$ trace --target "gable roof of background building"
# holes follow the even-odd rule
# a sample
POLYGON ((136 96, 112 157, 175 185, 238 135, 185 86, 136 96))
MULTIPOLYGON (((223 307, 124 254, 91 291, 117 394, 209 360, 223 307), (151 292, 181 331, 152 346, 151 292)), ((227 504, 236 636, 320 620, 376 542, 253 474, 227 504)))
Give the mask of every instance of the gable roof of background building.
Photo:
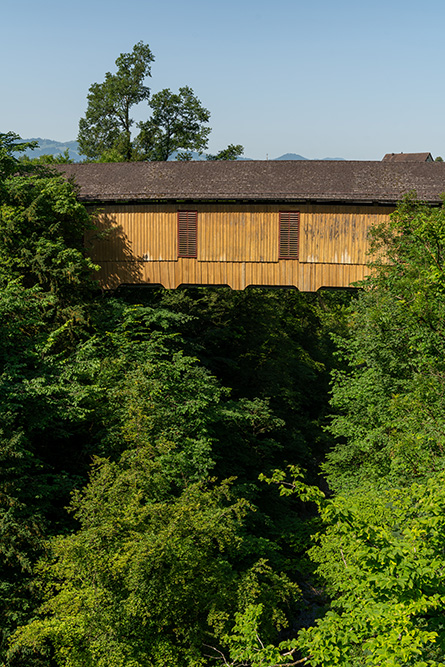
POLYGON ((297 202, 337 202, 394 204, 409 192, 414 190, 420 199, 433 204, 441 203, 441 196, 445 191, 445 163, 434 162, 350 161, 198 161, 186 162, 87 163, 83 164, 58 165, 56 169, 74 180, 79 189, 79 199, 85 202, 172 201, 184 200, 193 201, 225 200, 297 202))
POLYGON ((434 162, 431 153, 388 153, 383 157, 383 161, 400 162, 434 162))

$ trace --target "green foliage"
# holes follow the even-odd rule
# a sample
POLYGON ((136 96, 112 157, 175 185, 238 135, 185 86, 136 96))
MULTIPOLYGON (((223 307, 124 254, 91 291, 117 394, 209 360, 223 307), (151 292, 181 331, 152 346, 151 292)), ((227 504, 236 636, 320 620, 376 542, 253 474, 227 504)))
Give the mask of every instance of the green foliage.
POLYGON ((9 132, 7 133, 0 133, 0 197, 3 197, 3 190, 4 184, 9 177, 29 171, 29 168, 22 164, 14 154, 17 153, 22 153, 28 149, 32 149, 37 146, 37 142, 23 142, 17 133, 9 132))
POLYGON ((219 486, 197 483, 189 485, 178 495, 173 492, 151 447, 144 446, 124 452, 118 463, 97 459, 89 484, 84 492, 74 495, 73 507, 81 527, 75 535, 53 540, 51 557, 42 561, 39 567, 40 576, 47 600, 41 610, 43 616, 17 632, 12 647, 12 657, 30 647, 43 653, 51 646, 57 663, 64 666, 89 665, 184 665, 191 666, 204 665, 203 644, 218 643, 235 612, 253 603, 264 604, 265 616, 264 628, 286 622, 280 608, 292 590, 285 578, 274 573, 259 557, 255 547, 243 533, 242 526, 249 507, 245 500, 232 501, 227 481, 219 486))
POLYGON ((329 612, 312 627, 299 633, 300 647, 310 658, 310 665, 360 667, 424 665, 433 666, 445 663, 445 649, 443 623, 445 591, 442 573, 445 564, 443 550, 445 523, 445 506, 444 477, 442 473, 424 484, 415 484, 404 489, 375 490, 363 488, 347 496, 341 495, 321 505, 321 516, 327 530, 318 537, 318 543, 311 551, 311 556, 318 565, 318 571, 334 598, 329 612))
MULTIPOLYGON (((297 292, 255 289, 238 292, 221 288, 195 288, 179 290, 120 290, 120 299, 130 301, 143 299, 157 312, 168 312, 181 318, 173 328, 181 337, 181 347, 188 356, 196 357, 224 387, 231 387, 230 396, 225 391, 210 413, 207 407, 207 436, 211 449, 210 457, 220 478, 236 475, 235 490, 257 506, 257 512, 249 517, 249 531, 274 542, 277 547, 272 559, 275 567, 290 573, 299 583, 306 578, 309 565, 304 554, 315 519, 314 510, 305 508, 294 498, 277 498, 274 490, 258 483, 258 476, 286 463, 297 462, 308 471, 308 479, 317 480, 318 464, 330 443, 323 429, 328 410, 329 369, 333 361, 333 348, 329 335, 330 330, 339 330, 350 294, 330 292, 314 295, 304 295, 297 292)), ((106 417, 107 423, 113 423, 113 417, 106 417)))
POLYGON ((275 469, 270 478, 263 474, 259 475, 259 479, 267 484, 279 485, 279 491, 281 496, 286 496, 297 495, 303 502, 313 502, 319 507, 323 505, 325 500, 325 495, 318 487, 308 485, 305 481, 305 475, 299 466, 293 465, 288 465, 286 471, 275 469))
MULTIPOLYGON (((330 331, 341 331, 350 294, 329 292, 317 294, 302 294, 293 290, 250 289, 237 292, 222 288, 191 288, 187 289, 153 291, 150 302, 153 306, 166 308, 172 312, 182 313, 189 318, 180 328, 190 355, 195 355, 219 379, 223 386, 231 387, 234 398, 267 400, 272 414, 286 424, 286 429, 274 429, 273 439, 281 445, 268 449, 273 458, 267 459, 256 449, 256 459, 252 460, 250 444, 244 452, 239 446, 221 452, 220 465, 226 466, 223 474, 243 476, 247 467, 251 481, 256 481, 259 473, 274 467, 297 461, 304 467, 315 472, 329 442, 322 429, 328 411, 327 394, 329 387, 329 370, 334 362, 330 331)), ((259 436, 262 425, 258 423, 255 428, 259 436)))
MULTIPOLYGON (((92 224, 70 188, 44 165, 20 161, 10 153, 21 145, 18 136, 7 134, 2 143, 0 191, 0 549, 2 627, 0 661, 9 667, 72 665, 206 665, 223 654, 236 663, 244 646, 255 664, 286 664, 296 656, 296 642, 281 635, 290 619, 296 626, 300 591, 308 566, 302 554, 314 523, 314 511, 295 496, 276 496, 271 486, 258 484, 258 475, 286 462, 300 462, 314 476, 328 441, 323 429, 327 407, 328 371, 334 351, 327 332, 334 327, 340 332, 345 305, 343 297, 257 290, 237 293, 222 289, 119 291, 113 296, 99 296, 90 278, 92 266, 83 251, 83 233, 92 224), (20 629, 6 658, 6 645, 18 625, 20 629), (65 510, 74 489, 71 515, 65 510), (88 483, 91 459, 95 461, 88 483)), ((117 145, 107 153, 119 157, 117 145)))
POLYGON ((168 160, 173 153, 179 151, 177 159, 191 159, 190 151, 194 150, 200 153, 206 148, 208 141, 208 136, 211 130, 207 125, 210 118, 210 112, 202 106, 190 87, 186 86, 180 88, 177 94, 165 89, 152 96, 149 105, 153 111, 150 119, 139 123, 140 132, 136 142, 141 158, 151 161, 157 161, 168 160))
POLYGON ((96 336, 77 349, 72 368, 75 377, 76 368, 91 369, 92 375, 89 380, 95 388, 95 393, 100 399, 94 407, 95 431, 99 440, 94 451, 118 454, 124 449, 150 443, 161 446, 164 474, 171 474, 179 484, 181 479, 201 479, 213 465, 211 450, 212 440, 209 434, 209 425, 217 419, 218 405, 224 393, 214 378, 193 359, 182 352, 180 337, 168 329, 183 318, 172 316, 167 312, 142 306, 126 307, 122 304, 109 302, 117 308, 112 318, 108 307, 109 320, 104 323, 99 321, 96 336), (167 443, 176 444, 179 449, 173 452, 167 443))
POLYGON ((44 164, 48 165, 57 164, 67 164, 74 163, 74 159, 70 158, 68 147, 65 151, 57 154, 42 154, 35 158, 25 156, 21 159, 26 163, 37 164, 44 164))
MULTIPOLYGON (((71 186, 42 167, 19 160, 14 154, 26 147, 12 132, 0 139, 0 396, 0 547, 1 615, 0 652, 3 656, 8 635, 20 622, 26 622, 36 603, 32 587, 33 564, 42 551, 44 539, 49 526, 60 525, 60 499, 67 495, 72 487, 70 480, 76 473, 74 464, 69 475, 64 469, 64 449, 59 445, 70 436, 72 420, 78 419, 76 386, 63 383, 61 369, 52 355, 57 350, 71 350, 85 325, 84 299, 91 295, 94 285, 89 277, 93 266, 84 254, 82 244, 84 231, 92 224, 85 210, 77 201, 71 186)), ((71 461, 76 458, 70 451, 71 461)))
MULTIPOLYGON (((121 297, 90 303, 87 325, 65 323, 51 328, 38 312, 28 311, 12 300, 8 311, 24 315, 16 325, 22 332, 32 371, 24 383, 23 349, 17 348, 18 367, 13 383, 5 384, 7 414, 13 414, 8 433, 12 439, 19 425, 26 437, 22 444, 25 458, 33 451, 29 473, 39 491, 29 484, 29 491, 42 498, 41 507, 29 500, 29 513, 41 521, 39 542, 31 553, 27 582, 32 582, 32 564, 42 548, 42 536, 49 531, 63 534, 72 526, 61 510, 71 487, 83 484, 90 454, 99 453, 111 459, 99 465, 116 471, 142 449, 157 477, 156 495, 171 508, 192 487, 200 488, 211 470, 221 478, 234 470, 240 477, 233 485, 233 503, 248 508, 248 500, 258 506, 257 512, 247 511, 239 528, 244 547, 231 561, 236 575, 226 606, 207 611, 207 616, 192 617, 196 639, 226 652, 223 639, 229 632, 237 612, 244 613, 249 604, 264 604, 260 633, 266 643, 275 638, 274 624, 283 626, 285 606, 272 601, 276 592, 289 599, 287 611, 294 615, 297 590, 289 581, 273 573, 284 570, 294 575, 312 522, 298 522, 298 503, 291 498, 276 502, 269 490, 260 493, 255 477, 285 456, 298 457, 301 447, 292 440, 285 450, 285 421, 275 413, 282 400, 280 379, 292 354, 291 340, 302 327, 294 343, 298 351, 309 327, 316 326, 312 309, 298 297, 290 312, 306 313, 307 323, 286 327, 278 315, 278 302, 284 313, 293 301, 276 300, 273 292, 232 295, 204 290, 199 298, 189 292, 153 294, 154 306, 130 304, 121 297), (202 359, 212 360, 221 377, 232 379, 235 389, 233 397, 202 364, 202 359), (262 327, 254 337, 256 312, 262 312, 262 327), (282 348, 279 344, 279 329, 284 328, 288 337, 282 348), (277 391, 276 401, 267 399, 266 389, 277 391), (273 368, 285 348, 289 356, 273 368), (262 396, 255 395, 267 378, 262 396), (23 327, 25 316, 31 321, 28 328, 23 327), (272 328, 274 310, 278 317, 272 328)), ((48 641, 39 633, 39 653, 33 653, 31 639, 9 654, 8 665, 15 667, 53 660, 60 639, 48 641)), ((117 632, 124 661, 129 659, 125 647, 134 637, 127 622, 117 632)), ((300 359, 300 377, 305 365, 317 370, 312 380, 320 392, 319 374, 323 365, 316 365, 305 350, 300 359)), ((17 499, 23 502, 22 484, 27 472, 17 468, 17 499)), ((42 609, 42 623, 48 632, 55 617, 42 609)), ((46 308, 41 289, 35 286, 35 307, 46 308)), ((74 635, 95 620, 73 620, 74 635)), ((159 650, 159 655, 172 656, 168 640, 159 650)), ((106 511, 106 493, 102 489, 96 492, 106 511)), ((290 379, 291 365, 281 379, 285 386, 290 379)), ((111 617, 117 598, 103 612, 111 617)), ((71 632, 65 646, 78 646, 71 632)), ((24 626, 31 610, 18 618, 24 626)), ((291 411, 293 391, 285 401, 291 411)), ((82 528, 71 539, 81 539, 82 528)), ((202 646, 196 659, 204 660, 202 646)), ((80 647, 79 660, 87 660, 80 647)), ((4 318, 10 327, 16 320, 4 318)), ((11 587, 17 592, 17 581, 12 581, 11 587)), ((35 604, 42 589, 36 589, 35 604)), ((94 615, 92 602, 88 614, 94 615)))
POLYGON ((245 665, 252 667, 274 667, 280 665, 292 667, 306 660, 295 660, 295 653, 298 649, 298 643, 296 639, 284 640, 280 642, 278 646, 271 644, 265 645, 261 639, 259 626, 263 612, 263 604, 250 604, 243 613, 235 614, 235 623, 231 633, 224 638, 224 642, 227 647, 228 656, 222 654, 216 658, 223 657, 225 664, 231 667, 241 667, 245 665))
POLYGON ((210 161, 229 160, 235 160, 239 158, 244 153, 244 149, 242 145, 238 144, 239 145, 230 144, 227 148, 220 150, 217 154, 213 155, 210 154, 206 155, 206 160, 210 161))
POLYGON ((423 479, 443 468, 444 436, 445 341, 443 325, 445 318, 445 212, 443 207, 432 209, 408 197, 393 215, 390 222, 374 230, 373 249, 375 260, 373 273, 363 285, 364 289, 351 310, 348 335, 337 341, 348 367, 337 372, 333 389, 333 405, 337 412, 331 428, 334 435, 345 440, 329 454, 325 468, 332 488, 346 489, 371 480, 377 484, 385 479, 397 484, 423 479))
MULTIPOLYGON (((150 91, 144 82, 151 74, 151 64, 154 58, 148 46, 139 41, 130 54, 121 54, 116 61, 117 72, 113 75, 108 71, 102 84, 93 83, 89 90, 87 112, 79 123, 78 143, 80 152, 90 160, 101 162, 118 162, 136 160, 165 161, 175 154, 177 160, 192 160, 192 150, 200 154, 206 149, 211 129, 208 125, 210 113, 201 103, 189 86, 180 87, 177 94, 165 88, 150 98, 150 91), (151 117, 138 123, 139 132, 136 137, 132 137, 131 130, 135 122, 130 114, 133 106, 146 101, 151 109, 151 117)), ((243 152, 243 146, 231 144, 215 155, 208 155, 207 160, 236 160, 243 152)))
POLYGON ((16 135, 10 134, 1 137, 0 153, 0 281, 4 286, 9 280, 20 278, 26 288, 38 284, 45 290, 57 294, 58 301, 68 303, 73 293, 88 286, 91 290, 94 284, 88 279, 95 267, 85 254, 83 246, 83 236, 86 229, 93 227, 84 207, 77 200, 73 186, 44 167, 19 161, 12 153, 23 149, 24 144, 18 144, 16 135))
POLYGON ((268 484, 278 484, 284 496, 295 494, 304 501, 315 502, 325 529, 315 536, 316 543, 309 552, 312 559, 318 566, 317 572, 332 600, 329 610, 309 628, 301 630, 296 638, 278 645, 263 646, 255 625, 256 615, 262 611, 253 607, 238 619, 238 624, 227 638, 231 651, 232 665, 253 664, 263 665, 304 664, 323 667, 377 667, 418 665, 436 667, 445 663, 445 639, 443 620, 445 590, 442 574, 445 563, 443 549, 445 525, 445 478, 443 472, 423 484, 414 484, 405 488, 380 490, 363 486, 355 492, 329 499, 316 487, 307 486, 298 468, 290 467, 290 478, 282 471, 276 470, 271 478, 263 478, 268 484))
POLYGON ((133 154, 131 138, 131 128, 134 122, 130 115, 131 108, 141 102, 149 99, 149 89, 144 82, 151 74, 151 63, 154 58, 148 46, 142 42, 138 42, 133 48, 132 52, 121 54, 116 61, 116 74, 106 73, 105 80, 102 84, 93 83, 89 90, 87 111, 84 118, 80 119, 79 126, 78 142, 81 153, 92 159, 98 159, 107 151, 117 151, 121 157, 122 162, 132 160, 133 154))

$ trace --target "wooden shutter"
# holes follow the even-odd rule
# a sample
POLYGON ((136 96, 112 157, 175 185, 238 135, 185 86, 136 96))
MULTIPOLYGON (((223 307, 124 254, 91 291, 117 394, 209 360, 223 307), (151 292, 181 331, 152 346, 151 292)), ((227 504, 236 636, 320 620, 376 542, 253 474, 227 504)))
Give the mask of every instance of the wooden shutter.
POLYGON ((299 212, 279 212, 279 259, 298 259, 299 241, 299 212))
POLYGON ((178 257, 187 258, 197 258, 197 211, 178 211, 178 257))

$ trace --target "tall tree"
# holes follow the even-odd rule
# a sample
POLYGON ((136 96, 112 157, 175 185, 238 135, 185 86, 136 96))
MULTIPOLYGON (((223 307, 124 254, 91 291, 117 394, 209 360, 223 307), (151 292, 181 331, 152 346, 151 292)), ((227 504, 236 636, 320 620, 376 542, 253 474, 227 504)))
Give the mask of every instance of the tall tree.
POLYGON ((15 154, 30 147, 12 132, 0 135, 0 529, 0 661, 2 665, 8 636, 17 623, 24 622, 32 611, 33 595, 29 588, 34 560, 40 552, 49 523, 58 524, 58 510, 67 502, 70 484, 66 485, 65 463, 77 458, 71 441, 67 447, 69 453, 65 459, 62 443, 71 437, 76 419, 71 411, 74 395, 68 397, 63 386, 74 388, 71 380, 59 382, 63 363, 56 368, 65 350, 73 345, 85 320, 84 301, 93 291, 90 276, 93 266, 83 252, 83 234, 91 223, 85 208, 77 201, 73 186, 43 166, 19 160, 15 154))
MULTIPOLYGON (((120 55, 116 61, 116 74, 106 73, 104 83, 93 83, 89 90, 87 111, 79 123, 78 141, 80 152, 89 159, 101 162, 116 162, 136 160, 167 161, 175 152, 177 160, 191 160, 193 150, 201 154, 206 149, 211 129, 208 125, 210 113, 202 104, 189 86, 180 87, 177 94, 165 88, 150 98, 150 90, 145 84, 145 79, 151 75, 151 63, 154 58, 148 46, 139 41, 130 53, 120 55), (130 115, 131 107, 144 101, 148 102, 152 117, 138 123, 139 133, 132 139, 131 132, 134 121, 130 115)), ((243 146, 231 144, 214 155, 208 155, 207 160, 234 160, 243 154, 243 146)))
POLYGON ((13 132, 0 133, 0 197, 4 196, 4 190, 7 178, 15 174, 17 175, 32 169, 29 165, 26 166, 17 159, 16 153, 22 153, 29 148, 33 149, 37 146, 37 142, 23 142, 19 136, 13 132))
POLYGON ((286 626, 285 606, 288 600, 299 594, 298 588, 267 564, 267 545, 249 537, 244 530, 245 518, 250 508, 244 499, 232 499, 227 481, 220 485, 197 483, 189 485, 179 493, 169 485, 160 462, 154 458, 151 445, 125 451, 119 461, 96 460, 89 487, 74 497, 73 508, 81 528, 75 535, 54 539, 52 560, 42 561, 40 571, 49 598, 41 610, 42 616, 18 633, 11 657, 39 653, 43 656, 54 653, 56 665, 112 667, 155 665, 170 665, 177 667, 205 667, 209 643, 218 649, 222 635, 229 630, 232 615, 254 601, 265 606, 262 628, 267 638, 275 635, 274 628, 286 626))
POLYGON ((238 661, 224 663, 232 666, 246 664, 256 667, 273 664, 291 667, 300 664, 316 667, 402 667, 438 667, 445 662, 445 642, 443 628, 444 598, 444 582, 442 574, 444 565, 444 475, 443 470, 426 483, 409 485, 404 488, 374 488, 364 485, 354 492, 327 499, 321 491, 304 483, 302 473, 297 467, 289 466, 290 478, 282 471, 277 470, 269 480, 262 475, 263 481, 280 485, 280 495, 298 495, 302 501, 316 503, 325 530, 315 535, 315 544, 309 551, 310 558, 318 565, 317 572, 332 600, 329 610, 310 627, 302 629, 294 639, 277 646, 262 646, 259 641, 260 632, 249 632, 255 625, 246 615, 241 628, 229 638, 230 657, 236 657, 238 661), (305 657, 295 659, 295 652, 305 657))
POLYGON ((78 202, 72 185, 45 166, 19 160, 15 154, 33 145, 24 143, 13 132, 0 135, 0 285, 4 286, 15 279, 26 287, 38 285, 46 291, 51 291, 60 305, 67 305, 73 293, 81 286, 86 286, 94 266, 84 251, 84 234, 87 228, 92 228, 91 220, 82 204, 78 202))
POLYGON ((326 590, 332 597, 331 609, 311 628, 299 634, 300 646, 312 667, 368 667, 385 666, 440 667, 445 661, 445 641, 443 625, 445 587, 442 572, 445 564, 443 546, 445 533, 444 476, 443 472, 425 482, 401 488, 361 488, 347 495, 341 494, 331 500, 319 499, 320 515, 326 531, 316 537, 316 544, 310 551, 311 558, 318 566, 318 572, 326 590))
POLYGON ((149 120, 139 123, 140 133, 137 140, 137 144, 142 158, 152 161, 168 160, 174 152, 179 151, 178 159, 191 159, 190 151, 203 151, 207 146, 209 134, 211 130, 207 125, 210 118, 210 112, 204 108, 190 87, 186 86, 180 88, 177 94, 168 89, 164 89, 152 97, 149 103, 153 113, 149 120))
POLYGON ((445 394, 445 300, 445 211, 444 206, 432 209, 408 197, 398 208, 389 222, 374 230, 373 250, 376 257, 380 254, 384 261, 375 262, 373 274, 368 278, 351 314, 348 334, 339 341, 348 368, 336 375, 333 391, 333 404, 337 411, 331 430, 342 441, 329 455, 325 467, 332 488, 344 490, 371 480, 381 484, 382 478, 401 485, 428 477, 444 466, 445 394))
POLYGON ((95 83, 90 87, 88 97, 88 105, 85 117, 80 120, 78 140, 81 153, 92 159, 98 159, 106 152, 117 154, 125 161, 132 160, 131 128, 134 122, 130 115, 131 107, 143 101, 149 101, 150 89, 145 85, 145 81, 151 74, 151 63, 154 59, 149 46, 140 41, 134 46, 131 53, 123 53, 117 58, 116 63, 117 70, 115 74, 106 73, 104 82, 100 84, 95 83))

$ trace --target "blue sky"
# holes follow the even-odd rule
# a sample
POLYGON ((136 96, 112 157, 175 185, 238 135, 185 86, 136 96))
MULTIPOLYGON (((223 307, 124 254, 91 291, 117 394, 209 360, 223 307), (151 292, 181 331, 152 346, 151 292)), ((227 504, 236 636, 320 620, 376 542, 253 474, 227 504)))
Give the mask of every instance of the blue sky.
MULTIPOLYGON (((149 44, 155 58, 149 83, 152 92, 189 85, 212 114, 209 152, 216 152, 230 143, 243 143, 246 156, 256 159, 273 158, 290 151, 311 158, 381 159, 385 152, 427 152, 445 157, 445 129, 444 44, 445 4, 444 0, 372 0, 269 0, 226 0, 222 3, 200 0, 134 0, 130 3, 114 0, 79 0, 67 3, 62 0, 1 0, 0 49, 1 133, 11 130, 26 138, 37 136, 64 141, 76 139, 79 119, 84 113, 89 85, 102 82, 106 71, 114 72, 114 61, 121 52, 130 52, 134 44, 141 40, 149 44)), ((148 107, 135 110, 137 120, 148 116, 148 107)))

